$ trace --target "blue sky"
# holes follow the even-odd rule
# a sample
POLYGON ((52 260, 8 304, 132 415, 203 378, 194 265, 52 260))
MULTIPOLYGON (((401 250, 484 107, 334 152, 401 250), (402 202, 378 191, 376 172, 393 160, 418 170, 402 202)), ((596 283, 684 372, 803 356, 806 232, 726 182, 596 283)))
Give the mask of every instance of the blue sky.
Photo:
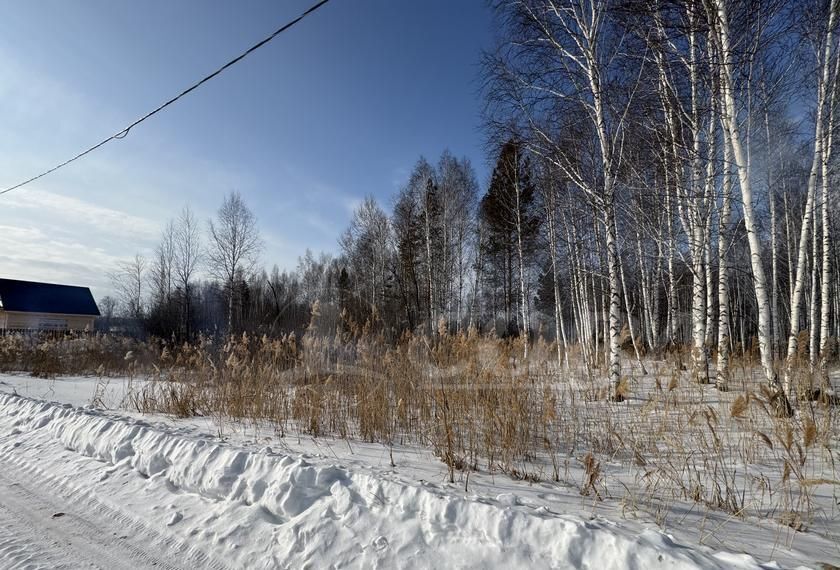
MULTIPOLYGON (((421 153, 434 162, 444 148, 472 160, 482 183, 488 174, 480 127, 479 52, 492 44, 491 15, 483 0, 333 0, 322 9, 206 86, 92 155, 27 187, 0 197, 0 276, 90 285, 98 296, 110 292, 106 272, 136 252, 150 254, 162 225, 188 203, 203 220, 212 215, 226 193, 237 189, 257 214, 266 244, 263 264, 292 268, 305 249, 333 251, 354 207, 369 193, 387 206, 421 153)), ((39 0, 35 2, 0 2, 4 32, 0 37, 0 183, 4 188, 47 168, 122 128, 301 12, 312 1, 130 0, 39 0)))

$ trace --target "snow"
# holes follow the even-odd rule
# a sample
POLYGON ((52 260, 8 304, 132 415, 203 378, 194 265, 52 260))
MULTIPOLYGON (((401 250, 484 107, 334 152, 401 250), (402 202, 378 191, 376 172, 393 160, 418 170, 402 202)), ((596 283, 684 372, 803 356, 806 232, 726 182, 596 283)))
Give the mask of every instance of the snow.
POLYGON ((90 401, 115 409, 122 404, 133 381, 127 379, 65 378, 50 380, 0 375, 0 550, 0 567, 98 565, 102 567, 203 567, 236 568, 311 567, 612 568, 771 568, 838 562, 837 549, 815 535, 799 540, 796 550, 779 544, 779 529, 748 521, 686 511, 679 523, 663 532, 652 520, 621 518, 622 506, 606 500, 598 505, 575 489, 548 483, 530 484, 481 473, 454 485, 445 482, 443 465, 425 449, 397 446, 391 451, 379 445, 300 436, 277 437, 267 428, 240 426, 224 433, 209 419, 184 420, 95 409, 90 401), (706 528, 706 545, 697 544, 698 526, 706 528), (14 524, 15 516, 27 524, 14 524))

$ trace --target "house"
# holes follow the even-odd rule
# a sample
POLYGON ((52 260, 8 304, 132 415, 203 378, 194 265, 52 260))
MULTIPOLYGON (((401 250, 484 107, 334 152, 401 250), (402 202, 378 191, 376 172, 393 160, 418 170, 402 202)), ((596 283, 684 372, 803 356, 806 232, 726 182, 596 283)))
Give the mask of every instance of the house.
POLYGON ((100 314, 89 288, 0 278, 0 330, 93 330, 94 321, 100 314))

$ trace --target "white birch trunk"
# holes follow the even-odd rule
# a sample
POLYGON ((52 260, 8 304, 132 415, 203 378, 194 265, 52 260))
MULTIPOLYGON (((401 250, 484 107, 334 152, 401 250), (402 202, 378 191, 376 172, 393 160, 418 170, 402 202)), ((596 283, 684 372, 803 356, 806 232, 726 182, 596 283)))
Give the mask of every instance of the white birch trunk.
POLYGON ((789 394, 792 388, 792 371, 798 344, 798 337, 800 330, 800 308, 805 279, 805 262, 807 254, 807 243, 810 228, 814 215, 814 205, 816 186, 821 158, 823 139, 823 109, 825 105, 825 96, 831 68, 830 64, 833 30, 836 21, 837 3, 832 1, 822 57, 822 69, 818 85, 817 106, 815 129, 814 152, 808 180, 808 187, 805 210, 800 235, 795 277, 791 299, 791 305, 790 332, 788 340, 784 381, 785 392, 789 394))
POLYGON ((618 266, 619 262, 617 247, 615 216, 615 211, 611 204, 608 204, 605 213, 608 270, 609 282, 609 356, 609 378, 614 390, 614 399, 621 400, 618 390, 621 374, 619 337, 620 333, 620 302, 618 266))
POLYGON ((521 332, 524 350, 524 361, 528 359, 529 344, 528 303, 525 282, 525 264, 522 239, 521 199, 521 190, 519 176, 519 159, 517 150, 517 155, 514 161, 515 176, 516 218, 517 250, 519 266, 519 281, 521 313, 521 332))
POLYGON ((668 249, 667 262, 669 279, 668 280, 667 327, 668 343, 673 345, 676 341, 676 332, 675 327, 677 298, 676 287, 675 264, 674 264, 676 248, 673 224, 673 214, 670 195, 670 189, 666 188, 666 206, 668 230, 668 249))
POLYGON ((779 313, 778 260, 777 227, 777 221, 774 185, 772 174, 773 170, 771 162, 771 134, 769 124, 769 111, 765 105, 764 114, 765 131, 767 148, 767 178, 770 215, 771 255, 771 315, 772 327, 771 344, 775 360, 777 355, 779 339, 781 338, 779 313))
POLYGON ((632 308, 630 304, 624 269, 624 265, 622 262, 619 256, 619 271, 625 303, 625 309, 627 316, 628 329, 630 334, 632 344, 638 365, 643 374, 647 376, 647 371, 642 360, 636 339, 635 328, 633 322, 632 308))
POLYGON ((762 262, 762 250, 753 205, 752 189, 749 170, 743 148, 741 144, 734 90, 734 75, 729 35, 728 16, 724 0, 714 0, 716 11, 712 19, 719 47, 721 85, 720 86, 722 118, 726 127, 741 190, 744 214, 744 221, 749 244, 754 287, 758 308, 758 340, 762 366, 767 382, 777 391, 775 405, 778 412, 785 415, 791 415, 790 404, 774 372, 770 339, 770 317, 767 281, 762 262))
POLYGON ((830 386, 828 377, 827 362, 830 355, 829 339, 831 286, 831 250, 829 200, 829 181, 830 177, 829 164, 831 159, 833 148, 834 114, 838 88, 838 75, 840 75, 840 58, 836 58, 834 74, 832 80, 831 96, 828 106, 828 117, 826 133, 826 139, 823 150, 822 163, 821 208, 822 234, 822 277, 820 287, 821 294, 819 364, 821 380, 824 387, 830 386))
POLYGON ((817 323, 818 313, 818 307, 817 300, 818 292, 819 252, 818 227, 815 209, 814 216, 814 221, 812 225, 812 231, 811 242, 812 246, 811 265, 811 285, 810 289, 811 293, 810 305, 809 328, 809 363, 811 372, 813 372, 817 361, 817 333, 819 329, 819 324, 817 323))
POLYGON ((732 160, 730 147, 727 134, 724 128, 724 169, 722 187, 722 204, 719 219, 718 253, 719 267, 718 290, 718 346, 716 380, 716 387, 722 391, 728 390, 729 378, 730 331, 729 298, 729 266, 728 259, 729 237, 729 228, 731 213, 732 181, 730 167, 732 160))
POLYGON ((707 353, 705 348, 706 338, 706 304, 704 250, 705 231, 703 225, 703 216, 701 184, 701 159, 700 120, 698 86, 696 33, 691 11, 689 11, 689 40, 690 52, 689 71, 691 90, 691 126, 693 144, 691 162, 691 177, 685 203, 687 214, 682 217, 686 232, 690 238, 690 251, 692 266, 692 374, 695 382, 708 382, 707 372, 708 368, 707 353))
POLYGON ((646 317, 647 328, 642 327, 646 337, 649 350, 653 350, 655 341, 655 326, 654 312, 651 306, 651 298, 655 293, 650 290, 650 281, 645 264, 644 259, 641 241, 641 234, 637 225, 636 234, 637 252, 640 268, 641 284, 643 308, 643 312, 646 317))
POLYGON ((426 247, 427 265, 428 305, 427 315, 429 320, 428 327, 429 337, 434 336, 436 330, 434 300, 433 269, 433 262, 431 244, 431 215, 429 210, 429 206, 428 186, 424 198, 425 245, 426 247))
POLYGON ((546 219, 548 226, 549 250, 552 269, 554 304, 555 333, 557 350, 558 369, 565 365, 568 369, 567 341, 564 327, 562 321, 562 311, 559 282, 559 273, 557 265, 557 248, 556 209, 554 189, 549 186, 546 190, 547 194, 544 200, 546 211, 546 219))

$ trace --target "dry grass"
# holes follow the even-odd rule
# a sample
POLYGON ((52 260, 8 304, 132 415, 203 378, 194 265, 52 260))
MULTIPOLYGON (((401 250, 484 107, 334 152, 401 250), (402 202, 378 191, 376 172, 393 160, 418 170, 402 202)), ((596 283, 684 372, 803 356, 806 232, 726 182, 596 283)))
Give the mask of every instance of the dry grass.
MULTIPOLYGON (((221 433, 231 422, 273 426, 280 436, 293 432, 394 444, 422 445, 432 449, 447 468, 450 483, 461 477, 467 486, 469 471, 500 472, 529 481, 554 481, 574 485, 593 500, 620 499, 628 510, 644 510, 664 524, 676 503, 693 503, 711 511, 771 519, 801 531, 814 525, 835 526, 840 514, 816 508, 815 493, 840 494, 835 455, 840 446, 837 407, 818 401, 801 401, 795 418, 777 418, 772 410, 772 398, 750 358, 735 362, 726 394, 692 381, 682 365, 688 354, 678 349, 663 360, 646 362, 647 376, 629 363, 619 388, 626 402, 610 402, 604 371, 579 368, 558 369, 554 347, 538 340, 523 363, 521 342, 480 336, 473 331, 451 336, 444 327, 434 339, 407 334, 393 347, 365 328, 348 324, 341 334, 320 334, 315 322, 303 338, 255 338, 244 335, 221 342, 206 339, 179 347, 158 341, 143 343, 103 335, 43 339, 8 336, 0 338, 0 370, 28 371, 37 375, 73 374, 128 375, 146 379, 132 391, 128 403, 138 411, 215 418, 221 433)), ((579 362, 573 349, 570 362, 579 362)))

